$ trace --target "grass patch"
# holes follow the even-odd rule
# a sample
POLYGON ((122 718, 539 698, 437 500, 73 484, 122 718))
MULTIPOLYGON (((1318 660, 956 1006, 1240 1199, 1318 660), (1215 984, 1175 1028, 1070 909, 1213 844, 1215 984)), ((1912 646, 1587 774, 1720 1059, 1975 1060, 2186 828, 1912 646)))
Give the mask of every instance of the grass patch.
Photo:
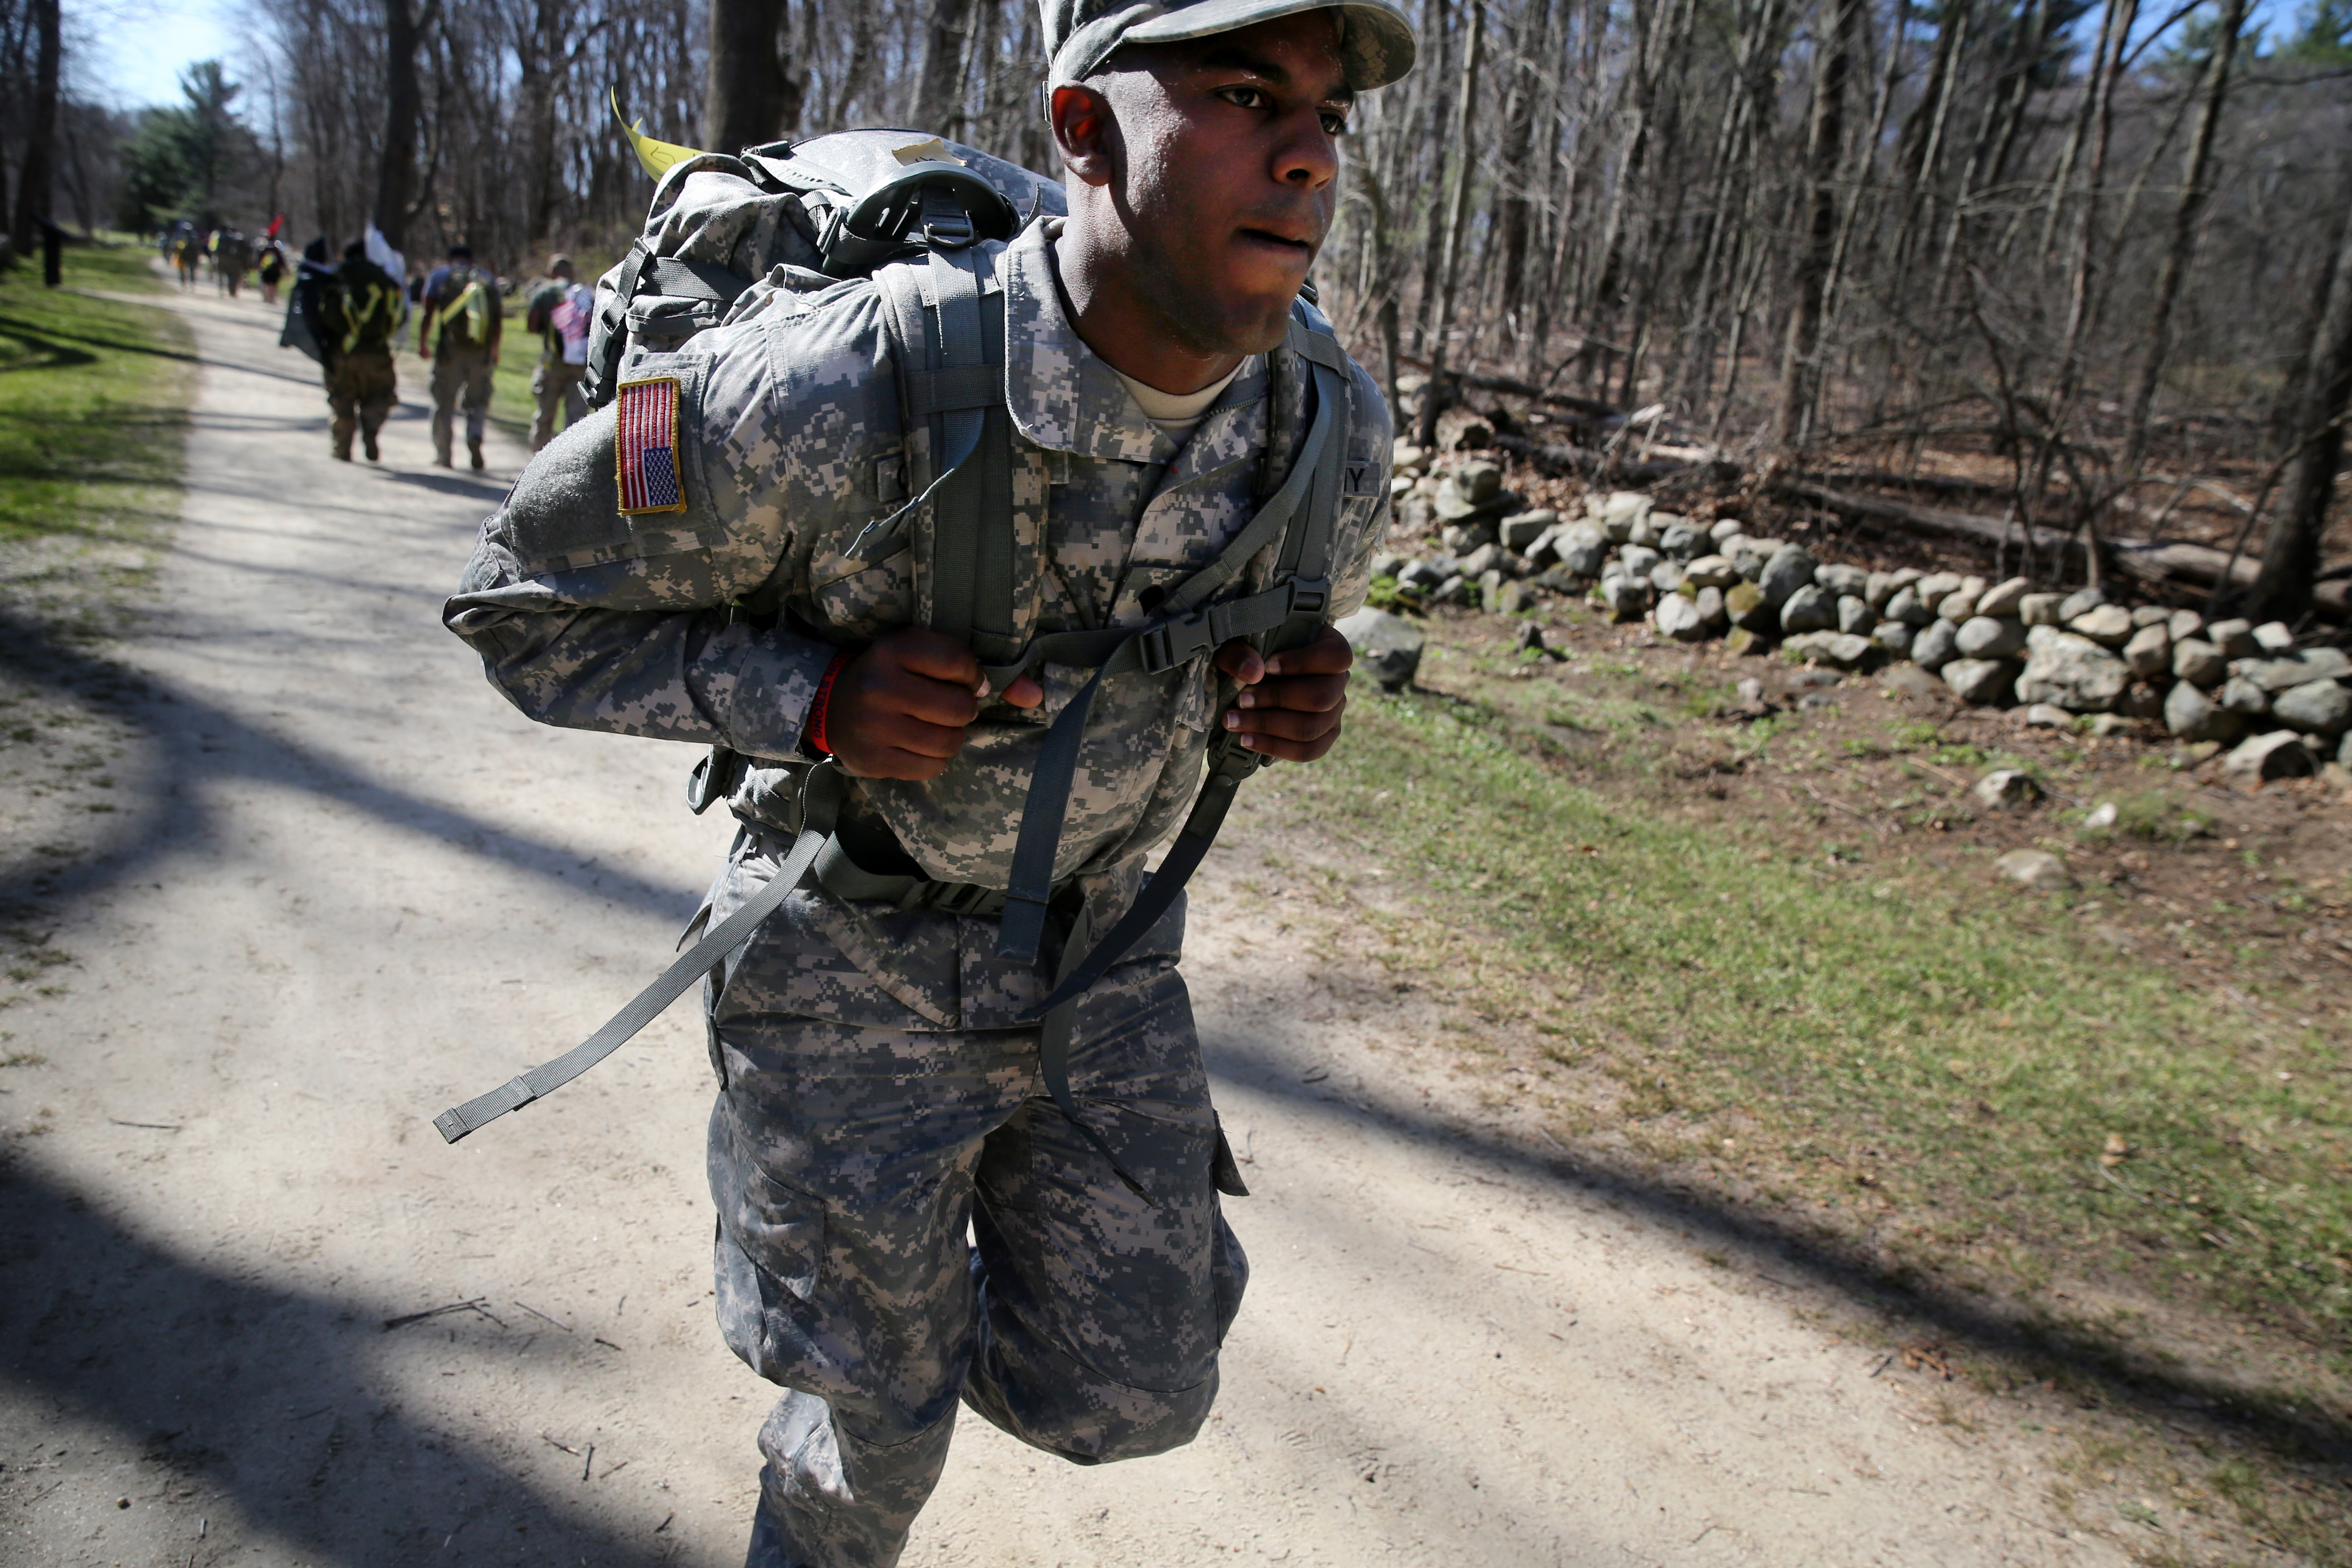
POLYGON ((144 582, 153 547, 173 518, 194 360, 192 338, 184 324, 164 307, 93 297, 94 291, 160 295, 165 284, 152 273, 144 247, 70 247, 64 254, 64 288, 45 289, 37 267, 23 266, 0 276, 0 603, 54 613, 111 600, 144 582))
POLYGON ((2059 1273, 2256 1315, 2326 1349, 2338 1373, 2352 1365, 2352 1141, 2336 1054, 2316 1031, 2286 1031, 2257 1047, 2241 1016, 2179 991, 2164 972, 2092 947, 2051 907, 1927 878, 1890 898, 1867 876, 1813 862, 1768 865, 1742 832, 1683 824, 1570 783, 1489 710, 1418 696, 1352 706, 1347 742, 1326 767, 1285 772, 1288 805, 1412 872, 1434 919, 1381 920, 1392 962, 1439 976, 1462 1006, 1497 1023, 1531 1023, 1625 1090, 1612 1120, 1648 1152, 1696 1158, 1739 1121, 1741 1153, 1811 1202, 1833 1230, 1874 1238, 1894 1265, 2026 1291, 2059 1273), (1570 1005, 1580 981, 1599 993, 1570 1005))

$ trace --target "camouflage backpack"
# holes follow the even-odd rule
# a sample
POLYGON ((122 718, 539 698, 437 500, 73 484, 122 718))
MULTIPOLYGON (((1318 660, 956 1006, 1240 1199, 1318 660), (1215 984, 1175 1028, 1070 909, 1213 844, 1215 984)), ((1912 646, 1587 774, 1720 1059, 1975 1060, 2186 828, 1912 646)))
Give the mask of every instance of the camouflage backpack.
MULTIPOLYGON (((896 896, 946 907, 1002 909, 1000 954, 1034 961, 1044 933, 1055 859, 1087 713, 1104 679, 1129 670, 1165 671, 1240 637, 1272 653, 1318 637, 1329 597, 1328 557, 1340 501, 1348 361, 1307 289, 1294 306, 1286 349, 1269 355, 1272 409, 1296 412, 1295 428, 1270 428, 1257 488, 1261 508, 1208 567, 1172 588, 1149 626, 1027 635, 1014 612, 1012 423, 1005 403, 1003 296, 988 294, 986 240, 1007 241, 1039 214, 1067 214, 1061 185, 982 151, 909 130, 858 130, 719 155, 660 142, 628 131, 656 190, 643 234, 598 283, 583 388, 593 407, 612 404, 640 356, 668 353, 729 318, 739 298, 782 267, 835 280, 871 277, 881 292, 904 431, 929 437, 906 443, 908 501, 863 531, 847 559, 877 563, 907 546, 910 520, 928 506, 932 527, 915 531, 916 571, 931 583, 932 626, 970 647, 997 690, 1040 659, 1096 672, 1051 725, 1025 803, 1007 889, 866 877, 896 896), (1268 545, 1277 546, 1272 587, 1211 602, 1268 545)), ((436 1120, 449 1142, 573 1078, 615 1049, 735 947, 798 886, 827 848, 841 778, 834 765, 762 759, 799 773, 796 844, 765 889, 704 936, 624 1011, 578 1048, 436 1120)), ((1265 760, 1218 729, 1210 742, 1206 778, 1192 811, 1132 907, 1107 934, 1074 932, 1045 1007, 1042 1072, 1057 1104, 1092 1138, 1067 1099, 1066 1054, 1070 1005, 1164 915, 1214 838, 1240 784, 1265 760)), ((698 813, 733 789, 746 761, 717 746, 696 769, 688 801, 698 813)))

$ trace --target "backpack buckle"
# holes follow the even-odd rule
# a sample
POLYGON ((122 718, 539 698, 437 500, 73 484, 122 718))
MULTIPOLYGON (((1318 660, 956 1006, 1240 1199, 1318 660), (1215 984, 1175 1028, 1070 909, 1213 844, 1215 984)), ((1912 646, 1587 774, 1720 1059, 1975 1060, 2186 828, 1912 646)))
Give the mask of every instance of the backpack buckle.
POLYGON ((1179 666, 1215 646, 1219 639, 1211 615, 1217 606, 1207 606, 1176 619, 1164 621, 1138 633, 1141 663, 1148 673, 1158 674, 1179 666))
POLYGON ((1292 578, 1287 585, 1290 591, 1289 616, 1299 616, 1323 615, 1329 602, 1331 584, 1327 575, 1312 578, 1292 578))

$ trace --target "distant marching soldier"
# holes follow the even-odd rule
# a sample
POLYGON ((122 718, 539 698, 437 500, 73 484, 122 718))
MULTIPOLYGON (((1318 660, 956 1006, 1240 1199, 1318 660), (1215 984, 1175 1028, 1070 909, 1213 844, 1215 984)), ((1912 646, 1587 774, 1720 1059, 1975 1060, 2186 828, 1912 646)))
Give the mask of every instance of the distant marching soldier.
POLYGON ((462 397, 467 424, 467 443, 473 469, 486 467, 482 446, 502 327, 503 309, 495 277, 475 266, 470 246, 459 244, 448 247, 446 264, 428 275, 423 295, 423 320, 419 335, 419 353, 433 363, 429 383, 434 404, 432 433, 437 467, 452 467, 455 414, 462 397))
POLYGON ((333 456, 349 462, 354 430, 362 437, 366 458, 373 463, 381 459, 377 434, 397 401, 396 371, 390 344, 406 312, 400 285, 367 257, 363 240, 348 243, 341 262, 331 277, 313 290, 310 326, 320 350, 325 384, 332 414, 333 456))
POLYGON ((571 258, 557 254, 549 263, 549 281, 532 294, 527 309, 527 326, 542 339, 541 356, 531 384, 537 408, 530 443, 534 452, 543 448, 556 433, 556 412, 561 407, 565 428, 586 417, 588 408, 581 384, 587 366, 589 334, 593 317, 593 290, 579 282, 571 258))

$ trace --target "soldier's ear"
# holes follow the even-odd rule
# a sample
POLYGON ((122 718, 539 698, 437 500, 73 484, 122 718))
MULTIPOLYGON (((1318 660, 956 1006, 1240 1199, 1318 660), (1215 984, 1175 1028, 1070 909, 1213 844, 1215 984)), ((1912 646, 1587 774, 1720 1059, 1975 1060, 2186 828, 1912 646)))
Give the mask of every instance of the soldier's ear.
POLYGON ((1065 84, 1053 89, 1050 106, 1052 132, 1066 170, 1080 182, 1097 187, 1110 184, 1115 173, 1114 147, 1116 126, 1108 99, 1095 89, 1081 84, 1065 84))

